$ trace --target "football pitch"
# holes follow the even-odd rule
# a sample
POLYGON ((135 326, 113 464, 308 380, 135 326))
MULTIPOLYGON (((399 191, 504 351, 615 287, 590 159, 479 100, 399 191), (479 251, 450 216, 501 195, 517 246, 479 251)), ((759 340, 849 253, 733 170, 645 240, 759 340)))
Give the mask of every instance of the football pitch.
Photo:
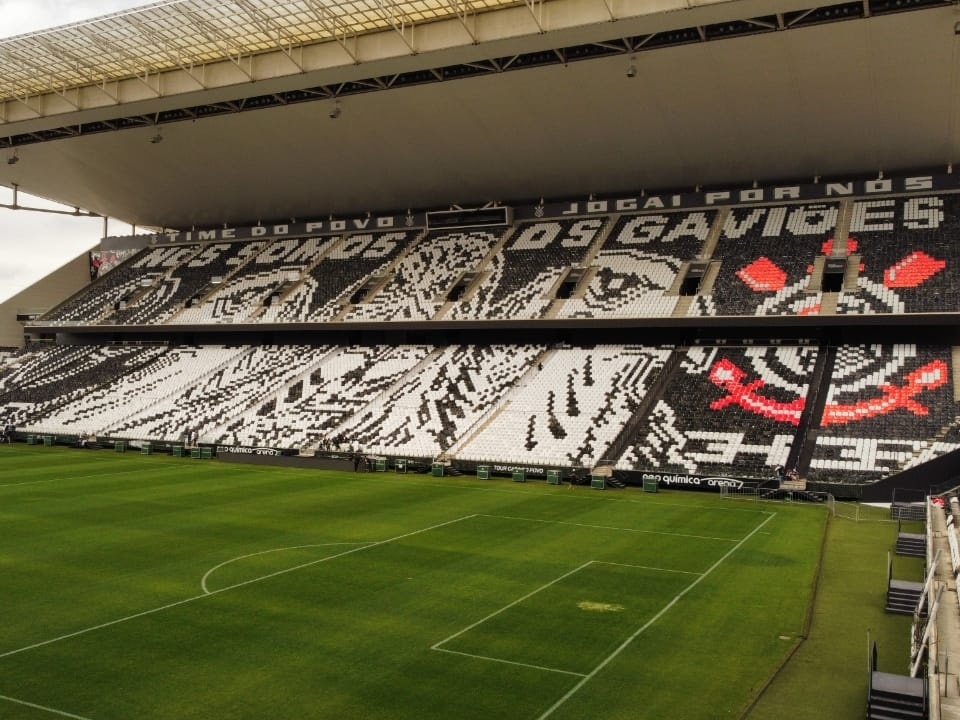
POLYGON ((741 502, 698 493, 621 491, 386 473, 350 473, 229 464, 215 461, 15 445, 0 447, 0 718, 7 720, 254 719, 363 718, 460 719, 715 718, 739 716, 801 639, 826 522, 825 508, 741 502))

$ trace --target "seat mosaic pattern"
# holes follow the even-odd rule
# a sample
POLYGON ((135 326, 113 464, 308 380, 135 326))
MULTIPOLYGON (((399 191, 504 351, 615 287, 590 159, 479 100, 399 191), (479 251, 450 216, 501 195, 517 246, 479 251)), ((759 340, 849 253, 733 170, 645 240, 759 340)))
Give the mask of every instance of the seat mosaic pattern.
POLYGON ((129 260, 102 276, 99 280, 44 316, 45 320, 57 322, 116 323, 113 315, 119 306, 132 296, 152 285, 196 251, 196 247, 174 246, 176 247, 150 248, 142 251, 129 260))
POLYGON ((504 231, 473 230, 451 232, 447 231, 432 233, 418 243, 399 262, 391 278, 381 290, 368 300, 354 305, 343 317, 344 321, 427 320, 435 316, 446 300, 445 295, 464 271, 476 270, 504 231))
POLYGON ((850 230, 850 251, 860 256, 860 270, 855 291, 845 291, 839 296, 837 312, 841 314, 868 314, 958 311, 960 307, 960 265, 957 248, 960 240, 960 194, 937 195, 856 201, 853 206, 850 230))
POLYGON ((433 458, 448 449, 479 420, 492 410, 510 388, 519 385, 521 377, 545 348, 538 345, 458 345, 441 348, 400 383, 379 397, 337 429, 368 452, 433 458))
POLYGON ((715 474, 759 478, 771 478, 775 466, 786 463, 801 417, 818 352, 817 348, 806 346, 714 347, 691 347, 683 352, 675 371, 666 381, 662 394, 647 417, 640 423, 637 434, 616 464, 617 468, 674 472, 698 475, 715 474))
MULTIPOLYGON (((302 271, 327 250, 336 240, 331 238, 310 237, 282 239, 272 242, 229 278, 201 303, 185 309, 171 320, 175 324, 257 322, 266 300, 272 292, 286 282, 299 282, 302 271)), ((265 317, 258 321, 268 321, 273 318, 265 317)))
POLYGON ((29 345, 10 357, 0 369, 0 406, 20 425, 33 424, 51 431, 76 433, 81 429, 69 426, 54 426, 48 419, 60 409, 74 402, 83 402, 95 389, 118 382, 122 377, 152 363, 166 352, 166 348, 158 345, 130 346, 106 345, 29 345))
MULTIPOLYGON (((249 353, 250 347, 203 346, 199 347, 174 347, 132 370, 119 375, 110 382, 104 382, 61 404, 53 411, 35 421, 50 432, 65 433, 77 433, 81 431, 97 435, 104 435, 122 425, 127 419, 146 412, 171 398, 183 396, 195 383, 237 357, 249 353)), ((138 428, 132 427, 123 436, 135 439, 150 437, 138 428)))
POLYGON ((877 479, 907 466, 915 455, 926 451, 938 434, 954 422, 958 409, 954 401, 950 372, 950 348, 943 346, 919 346, 911 344, 890 345, 850 345, 839 347, 830 380, 825 409, 819 420, 817 438, 807 477, 829 481, 864 482, 877 479))
POLYGON ((112 436, 128 436, 175 441, 181 439, 188 430, 202 441, 209 442, 217 438, 211 436, 211 432, 222 424, 225 418, 233 417, 241 410, 257 403, 301 373, 301 368, 310 362, 314 348, 300 345, 287 345, 281 346, 261 345, 249 347, 244 351, 231 355, 226 362, 206 373, 200 373, 194 382, 181 386, 120 421, 104 427, 101 431, 112 436))
POLYGON ((164 323, 184 308, 185 304, 206 287, 214 277, 225 277, 261 250, 264 242, 215 243, 196 248, 196 253, 174 268, 132 305, 118 311, 115 315, 116 324, 134 325, 164 323))
POLYGON ((646 347, 639 345, 599 345, 594 347, 561 347, 550 352, 536 371, 524 376, 519 387, 511 390, 504 400, 502 408, 480 432, 452 451, 458 458, 479 461, 556 466, 590 466, 597 463, 636 410, 642 399, 658 376, 671 352, 668 348, 646 347))
POLYGON ((535 222, 520 225, 502 249, 493 255, 484 268, 489 274, 473 296, 468 300, 455 305, 449 316, 455 319, 512 319, 541 317, 553 301, 551 291, 569 267, 581 264, 585 254, 602 230, 607 218, 591 218, 580 220, 571 219, 535 222))
POLYGON ((667 294, 674 284, 684 262, 696 258, 702 250, 718 211, 703 211, 623 216, 618 220, 591 264, 594 271, 581 296, 567 299, 558 312, 558 318, 665 317, 672 314, 678 300, 677 296, 667 294))
POLYGON ((334 429, 382 393, 388 390, 431 353, 432 348, 426 345, 378 346, 356 346, 336 348, 315 348, 310 351, 312 358, 294 380, 273 393, 268 399, 252 407, 226 425, 218 437, 218 442, 243 445, 258 445, 287 448, 302 448, 322 443, 329 447, 352 446, 354 438, 344 435, 342 444, 334 440, 341 434, 334 429))
POLYGON ((719 271, 711 292, 700 296, 690 309, 689 315, 802 315, 819 313, 821 298, 820 292, 810 293, 809 283, 815 256, 832 252, 839 207, 838 203, 818 203, 803 205, 764 207, 734 207, 729 210, 713 253, 713 259, 720 262, 719 271))
POLYGON ((368 277, 382 274, 420 232, 412 230, 378 233, 359 233, 340 238, 334 238, 335 242, 327 254, 308 271, 302 283, 298 286, 281 302, 268 308, 263 317, 264 322, 318 322, 331 320, 347 306, 350 297, 368 277))

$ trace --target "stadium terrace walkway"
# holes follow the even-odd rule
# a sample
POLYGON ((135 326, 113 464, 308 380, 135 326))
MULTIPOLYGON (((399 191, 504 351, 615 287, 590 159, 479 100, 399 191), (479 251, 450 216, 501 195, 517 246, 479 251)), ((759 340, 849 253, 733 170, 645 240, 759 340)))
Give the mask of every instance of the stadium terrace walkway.
POLYGON ((931 692, 930 718, 940 718, 944 720, 960 720, 960 607, 957 592, 957 582, 952 570, 950 549, 947 537, 946 516, 939 508, 931 508, 931 535, 933 547, 929 550, 934 556, 939 549, 940 555, 936 575, 938 581, 947 585, 942 596, 936 619, 936 633, 929 647, 929 653, 937 657, 936 665, 941 670, 936 677, 939 685, 939 692, 931 692))

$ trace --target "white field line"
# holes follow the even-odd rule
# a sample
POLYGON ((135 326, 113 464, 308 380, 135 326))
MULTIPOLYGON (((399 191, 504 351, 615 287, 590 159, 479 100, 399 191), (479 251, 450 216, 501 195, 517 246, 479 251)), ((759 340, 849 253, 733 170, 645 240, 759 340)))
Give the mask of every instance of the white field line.
POLYGON ((530 668, 538 670, 575 676, 580 677, 585 677, 584 673, 576 672, 521 662, 486 656, 448 649, 447 648, 430 648, 441 652, 448 653, 482 660, 530 668))
POLYGON ((542 591, 593 564, 609 565, 673 573, 700 575, 700 573, 647 566, 589 560, 566 573, 550 581, 503 607, 431 646, 431 650, 450 653, 474 658, 566 674, 585 678, 587 674, 525 663, 499 658, 468 653, 447 649, 441 646, 480 625, 542 591))
POLYGON ((648 628, 656 622, 704 579, 708 576, 776 516, 776 513, 772 513, 747 535, 690 584, 679 592, 655 615, 625 640, 609 655, 542 714, 536 720, 543 720, 551 716, 556 710, 562 706, 588 682, 610 663, 639 636, 648 628))
POLYGON ((664 531, 657 531, 622 527, 586 524, 564 521, 497 515, 477 513, 477 517, 486 517, 500 519, 522 521, 538 523, 564 525, 594 529, 611 530, 645 534, 661 535, 718 542, 737 542, 732 539, 726 538, 679 533, 664 531))
POLYGON ((220 568, 237 561, 256 556, 277 552, 309 548, 334 546, 351 545, 356 546, 360 545, 367 546, 371 545, 374 541, 366 542, 336 542, 274 548, 257 552, 250 553, 232 558, 220 563, 207 571, 201 580, 201 588, 206 595, 212 593, 207 587, 207 581, 210 575, 220 568))
POLYGON ((55 478, 51 479, 40 480, 30 481, 26 481, 14 483, 8 483, 0 484, 0 487, 14 487, 18 486, 38 484, 55 482, 63 480, 63 478, 55 478))
POLYGON ((37 704, 3 695, 0 695, 0 700, 32 708, 63 717, 70 718, 77 720, 89 720, 91 719, 74 714, 37 704))
POLYGON ((55 643, 138 618, 150 615, 204 598, 211 597, 241 587, 252 584, 314 565, 371 548, 383 545, 472 518, 474 514, 462 517, 403 534, 384 540, 329 556, 254 578, 206 593, 198 595, 85 628, 9 651, 0 654, 1 659, 55 643))
POLYGON ((441 646, 493 618, 544 590, 589 566, 594 561, 588 561, 575 568, 559 576, 522 596, 519 598, 458 631, 431 646, 431 650, 440 650, 441 646))
POLYGON ((138 473, 142 473, 145 463, 139 465, 141 469, 120 471, 107 473, 100 473, 87 475, 60 477, 43 480, 16 482, 18 483, 8 483, 0 484, 0 487, 12 487, 35 484, 55 482, 69 480, 79 480, 138 473))
POLYGON ((603 561, 593 561, 594 564, 615 566, 640 569, 649 570, 660 572, 671 573, 695 575, 703 575, 699 572, 674 569, 651 566, 603 561))

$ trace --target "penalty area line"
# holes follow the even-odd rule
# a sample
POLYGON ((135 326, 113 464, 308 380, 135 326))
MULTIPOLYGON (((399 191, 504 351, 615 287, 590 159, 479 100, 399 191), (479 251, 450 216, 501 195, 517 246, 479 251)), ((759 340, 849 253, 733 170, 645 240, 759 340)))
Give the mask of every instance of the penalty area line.
POLYGON ((536 720, 543 720, 549 717, 572 697, 588 682, 615 659, 638 637, 654 624, 688 593, 715 570, 750 539, 760 531, 766 524, 777 515, 773 512, 735 545, 731 548, 700 576, 679 592, 659 611, 625 640, 609 655, 604 659, 542 714, 536 720))
POLYGON ((544 671, 569 675, 580 677, 585 677, 584 673, 575 672, 566 670, 510 660, 443 648, 438 647, 430 648, 437 651, 488 661, 529 668, 544 671))
POLYGON ((37 704, 23 700, 3 695, 0 695, 0 700, 23 706, 32 708, 62 717, 71 718, 74 720, 91 720, 88 718, 67 712, 50 707, 37 704))

